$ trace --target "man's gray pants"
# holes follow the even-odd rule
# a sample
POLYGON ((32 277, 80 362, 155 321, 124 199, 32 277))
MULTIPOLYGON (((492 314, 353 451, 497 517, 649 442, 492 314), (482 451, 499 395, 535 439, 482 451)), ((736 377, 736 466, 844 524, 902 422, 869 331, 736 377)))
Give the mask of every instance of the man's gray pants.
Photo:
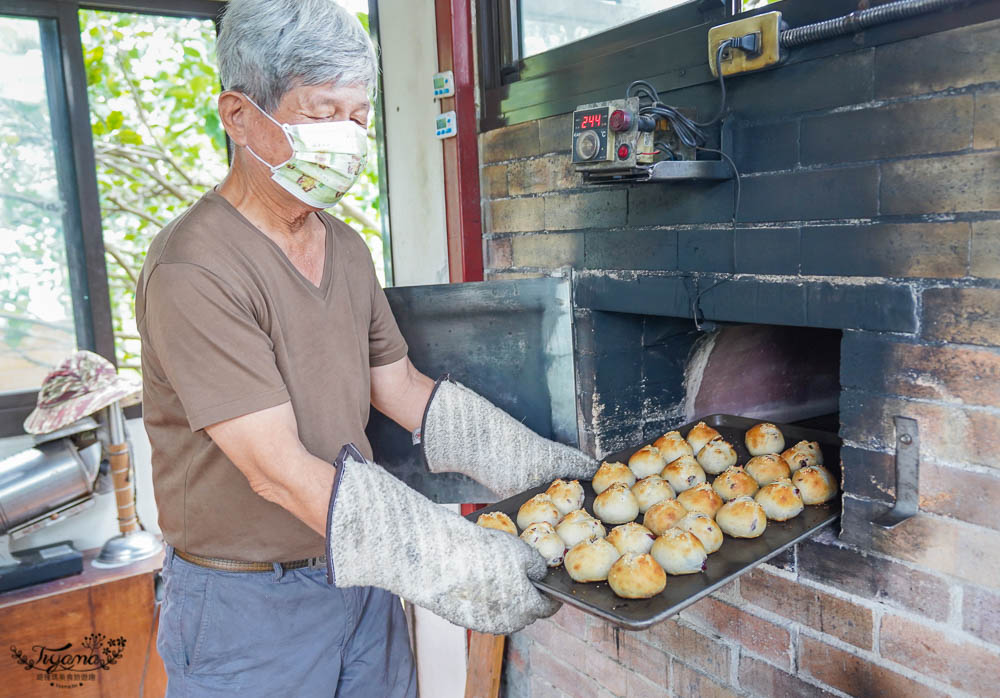
POLYGON ((191 564, 174 555, 168 546, 162 573, 165 585, 156 645, 168 675, 167 697, 276 696, 356 698, 416 698, 417 684, 405 618, 398 598, 383 590, 370 587, 337 588, 327 583, 325 569, 308 568, 270 573, 217 571, 191 564))

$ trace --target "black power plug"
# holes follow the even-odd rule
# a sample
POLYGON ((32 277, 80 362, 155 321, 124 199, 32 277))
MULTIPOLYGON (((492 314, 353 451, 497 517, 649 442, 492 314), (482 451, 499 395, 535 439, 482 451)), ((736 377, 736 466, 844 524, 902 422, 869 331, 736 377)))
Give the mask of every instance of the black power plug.
POLYGON ((741 50, 748 56, 755 56, 761 54, 760 38, 760 34, 755 32, 736 38, 730 39, 730 47, 741 50))

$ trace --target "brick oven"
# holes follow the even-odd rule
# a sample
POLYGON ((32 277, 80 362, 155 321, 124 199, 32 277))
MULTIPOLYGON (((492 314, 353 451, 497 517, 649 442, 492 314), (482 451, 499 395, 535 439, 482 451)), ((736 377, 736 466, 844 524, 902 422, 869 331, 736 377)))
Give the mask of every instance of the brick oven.
MULTIPOLYGON (((624 631, 569 607, 509 638, 503 685, 508 697, 661 696, 995 696, 1000 682, 1000 389, 1000 20, 988 20, 878 45, 846 45, 843 50, 731 81, 730 94, 733 157, 743 174, 739 216, 732 222, 734 182, 586 186, 570 164, 569 113, 487 130, 480 137, 487 279, 556 275, 572 277, 579 431, 583 448, 599 456, 642 442, 722 403, 735 409, 790 410, 789 417, 826 419, 842 437, 843 515, 840 522, 647 631, 624 631), (747 388, 735 381, 744 371, 718 371, 749 352, 733 350, 714 370, 704 344, 759 341, 763 334, 782 347, 796 347, 797 387, 813 375, 822 378, 801 392, 761 390, 761 400, 739 403, 747 388), (919 425, 919 512, 892 530, 873 524, 895 501, 895 416, 914 418, 919 425)), ((666 94, 670 102, 709 111, 717 96, 703 85, 666 94)), ((760 385, 780 380, 764 370, 760 385)))

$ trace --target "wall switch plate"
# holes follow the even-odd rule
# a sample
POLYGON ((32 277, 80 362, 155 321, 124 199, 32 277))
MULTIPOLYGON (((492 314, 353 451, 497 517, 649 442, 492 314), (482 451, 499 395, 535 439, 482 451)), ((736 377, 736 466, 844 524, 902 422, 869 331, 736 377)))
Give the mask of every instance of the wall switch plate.
POLYGON ((439 114, 436 118, 436 138, 443 139, 457 135, 457 120, 455 111, 450 111, 439 114))
POLYGON ((779 36, 783 26, 780 12, 768 12, 710 28, 708 34, 708 45, 709 65, 713 76, 718 76, 715 63, 718 47, 725 39, 742 37, 751 34, 757 34, 760 53, 750 57, 740 50, 727 49, 722 56, 721 67, 724 76, 759 70, 778 64, 785 58, 779 43, 779 36))

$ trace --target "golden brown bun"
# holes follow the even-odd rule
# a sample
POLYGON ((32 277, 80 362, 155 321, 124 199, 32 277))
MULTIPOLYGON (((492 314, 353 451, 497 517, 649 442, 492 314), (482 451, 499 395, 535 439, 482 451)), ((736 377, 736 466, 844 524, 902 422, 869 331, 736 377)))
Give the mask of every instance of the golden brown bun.
POLYGON ((803 510, 803 502, 799 492, 790 479, 784 478, 763 486, 754 498, 762 507, 768 519, 776 521, 785 521, 795 517, 803 510))
POLYGON ((661 477, 669 483, 675 492, 679 493, 707 480, 705 472, 695 458, 690 455, 685 455, 669 463, 661 473, 661 477))
POLYGON ((792 473, 803 467, 809 465, 823 465, 823 457, 822 452, 818 443, 814 441, 810 442, 804 440, 797 443, 783 452, 782 456, 790 466, 792 473))
POLYGON ((719 508, 723 505, 724 501, 709 483, 701 483, 678 495, 677 500, 690 512, 698 512, 714 518, 719 508))
POLYGON ((678 431, 672 431, 661 436, 653 445, 658 449, 666 464, 685 455, 693 455, 694 453, 690 445, 678 431))
POLYGON ((584 510, 580 509, 570 513, 561 520, 556 527, 556 533, 563 539, 568 549, 582 541, 597 537, 604 538, 606 533, 604 526, 596 519, 584 510))
POLYGON ((552 525, 546 522, 540 522, 529 525, 521 534, 520 538, 538 551, 549 567, 555 567, 562 564, 566 550, 564 542, 556 533, 552 525))
POLYGON ((666 574, 657 562, 648 554, 625 553, 612 566, 607 577, 609 585, 616 595, 623 598, 635 599, 650 598, 664 590, 666 583, 666 574))
POLYGON ((782 432, 773 423, 759 423, 748 430, 745 435, 745 443, 752 456, 774 453, 779 453, 785 448, 785 441, 782 432))
POLYGON ((628 464, 637 479, 641 479, 659 473, 667 463, 657 447, 651 445, 647 445, 635 452, 630 458, 628 464))
POLYGON ((613 564, 620 556, 616 548, 604 538, 595 538, 577 544, 567 552, 564 560, 566 571, 573 580, 579 582, 596 582, 605 580, 613 564))
POLYGON ((672 487, 658 475, 652 475, 636 482, 632 489, 633 494, 635 495, 638 503, 639 513, 644 513, 652 506, 662 500, 674 498, 674 493, 672 487))
POLYGON ((595 474, 592 480, 592 486, 596 494, 600 494, 614 483, 619 482, 623 482, 629 487, 635 484, 636 478, 631 469, 626 465, 619 462, 603 462, 595 474))
POLYGON ((598 519, 609 524, 621 524, 635 519, 638 515, 638 503, 630 488, 623 483, 618 482, 612 485, 596 497, 594 504, 594 512, 598 519))
POLYGON ((707 443, 716 438, 721 438, 721 433, 701 420, 689 432, 687 436, 687 440, 691 446, 694 453, 698 453, 707 443))
POLYGON ((723 542, 723 533, 721 529, 712 518, 704 514, 696 512, 690 512, 685 516, 674 527, 689 532, 696 536, 702 544, 708 554, 716 552, 721 546, 723 542))
POLYGON ((763 534, 767 524, 767 519, 763 508, 752 497, 743 496, 726 503, 719 511, 716 518, 716 522, 725 533, 733 537, 742 538, 754 538, 763 534))
POLYGON ((662 501, 655 505, 645 512, 643 519, 643 525, 657 535, 661 535, 667 530, 674 526, 687 512, 685 508, 676 500, 671 499, 662 501))
POLYGON ((699 539, 693 534, 678 528, 674 528, 664 532, 654 543, 650 553, 656 561, 668 574, 677 575, 697 573, 705 570, 707 554, 699 539))
POLYGON ((804 504, 809 505, 823 504, 836 496, 838 488, 833 476, 823 465, 804 466, 793 474, 792 481, 799 490, 804 504))
POLYGON ((757 491, 759 487, 756 481, 740 466, 733 466, 718 476, 713 483, 713 488, 723 500, 728 501, 741 496, 753 496, 757 491))
POLYGON ((713 474, 719 474, 737 463, 737 455, 732 445, 720 438, 709 442, 698 452, 697 460, 706 473, 713 474))
POLYGON ((553 525, 557 524, 561 517, 551 498, 546 494, 542 493, 534 496, 521 505, 517 514, 517 525, 522 531, 533 523, 540 522, 547 522, 553 525))
POLYGON ((583 487, 578 480, 566 481, 557 478, 549 487, 546 491, 562 517, 569 513, 582 507, 585 499, 585 493, 583 487))
POLYGON ((614 545, 620 554, 633 553, 639 554, 648 553, 656 537, 650 530, 638 523, 630 522, 613 528, 606 539, 614 545))
POLYGON ((503 531, 511 534, 517 536, 517 530, 514 523, 507 514, 498 511, 481 514, 477 520, 477 525, 487 528, 503 531))
POLYGON ((783 457, 775 454, 765 454, 767 455, 756 456, 750 459, 745 467, 746 472, 755 479, 759 486, 763 486, 784 478, 789 478, 791 474, 790 467, 783 457))

